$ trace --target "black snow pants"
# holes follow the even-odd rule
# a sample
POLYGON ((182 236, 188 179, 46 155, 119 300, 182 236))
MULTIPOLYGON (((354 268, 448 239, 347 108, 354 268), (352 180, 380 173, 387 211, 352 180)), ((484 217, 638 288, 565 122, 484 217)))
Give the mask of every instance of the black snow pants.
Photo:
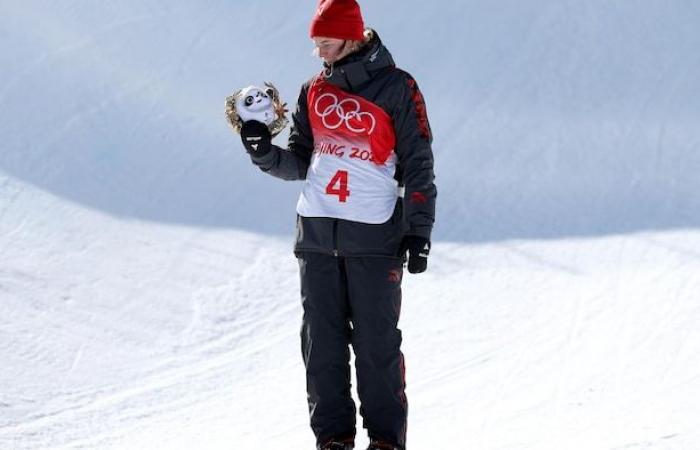
POLYGON ((405 368, 400 346, 402 339, 398 324, 401 300, 402 259, 387 257, 339 257, 317 253, 306 252, 297 254, 300 266, 302 304, 304 312, 301 333, 302 353, 306 369, 307 391, 311 425, 319 446, 331 439, 353 439, 355 435, 355 405, 351 396, 350 344, 354 350, 358 393, 363 424, 371 438, 386 441, 404 449, 406 436, 407 403, 405 393, 405 368))

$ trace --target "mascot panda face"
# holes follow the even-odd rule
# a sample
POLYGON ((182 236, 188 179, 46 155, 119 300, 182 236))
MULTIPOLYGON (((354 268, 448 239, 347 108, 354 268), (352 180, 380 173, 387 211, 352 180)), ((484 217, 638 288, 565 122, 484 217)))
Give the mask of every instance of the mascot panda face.
POLYGON ((282 132, 288 123, 286 104, 281 101, 279 92, 273 84, 266 82, 263 88, 252 86, 237 90, 231 95, 226 97, 225 106, 225 113, 226 119, 236 133, 240 133, 244 122, 254 120, 266 124, 273 137, 282 132))
POLYGON ((241 120, 245 122, 251 120, 255 120, 270 125, 275 118, 274 107, 271 95, 266 91, 255 86, 249 86, 241 90, 236 101, 236 109, 241 120))

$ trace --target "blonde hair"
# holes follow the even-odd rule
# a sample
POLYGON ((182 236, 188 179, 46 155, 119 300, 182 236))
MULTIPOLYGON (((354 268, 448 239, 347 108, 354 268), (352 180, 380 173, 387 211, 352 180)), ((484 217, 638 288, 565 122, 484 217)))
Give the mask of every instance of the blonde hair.
MULTIPOLYGON (((350 54, 357 52, 370 42, 374 36, 374 31, 370 28, 365 28, 364 32, 364 36, 362 40, 345 40, 344 44, 337 56, 334 60, 334 62, 350 54)), ((313 56, 319 57, 319 48, 315 47, 312 52, 313 56)))

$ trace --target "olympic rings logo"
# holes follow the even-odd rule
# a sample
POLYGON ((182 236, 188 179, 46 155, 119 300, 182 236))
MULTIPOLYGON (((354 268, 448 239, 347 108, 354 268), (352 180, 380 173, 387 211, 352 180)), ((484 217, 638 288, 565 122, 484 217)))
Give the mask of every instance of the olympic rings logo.
POLYGON ((316 100, 314 107, 316 113, 322 120, 323 125, 328 129, 333 130, 339 128, 343 123, 351 131, 355 133, 362 133, 367 132, 371 135, 376 125, 376 120, 371 113, 361 111, 360 102, 352 98, 347 98, 339 101, 337 96, 331 93, 325 93, 316 100), (362 125, 362 117, 368 117, 371 123, 369 130, 364 126, 358 128, 357 125, 362 125), (331 102, 320 111, 321 102, 326 97, 331 98, 331 102), (354 119, 356 120, 355 125, 350 121, 354 119))

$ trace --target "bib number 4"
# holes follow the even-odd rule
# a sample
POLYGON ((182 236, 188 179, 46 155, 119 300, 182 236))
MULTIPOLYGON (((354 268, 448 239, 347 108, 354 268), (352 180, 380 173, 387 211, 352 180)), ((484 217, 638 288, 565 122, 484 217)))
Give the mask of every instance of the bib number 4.
POLYGON ((326 188, 325 192, 329 195, 337 195, 339 202, 346 202, 350 192, 348 189, 348 172, 344 170, 338 170, 331 179, 326 188))

